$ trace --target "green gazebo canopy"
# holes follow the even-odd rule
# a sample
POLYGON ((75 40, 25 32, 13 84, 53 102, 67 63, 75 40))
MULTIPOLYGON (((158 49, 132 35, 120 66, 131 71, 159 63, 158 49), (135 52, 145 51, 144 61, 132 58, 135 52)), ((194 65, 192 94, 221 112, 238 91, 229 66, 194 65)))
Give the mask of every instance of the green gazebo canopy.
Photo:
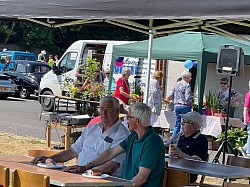
MULTIPOLYGON (((201 111, 201 107, 203 99, 207 69, 207 63, 216 63, 217 59, 217 56, 220 46, 227 44, 230 45, 236 45, 242 48, 244 52, 245 56, 245 64, 250 64, 250 46, 235 40, 231 38, 222 36, 217 34, 204 32, 190 32, 189 31, 164 37, 156 38, 153 40, 152 55, 152 59, 162 59, 179 61, 192 60, 197 60, 198 64, 197 74, 198 78, 198 95, 199 111, 201 111)), ((148 51, 149 41, 145 40, 134 43, 116 46, 113 47, 113 60, 117 56, 121 56, 143 58, 148 58, 148 51)))

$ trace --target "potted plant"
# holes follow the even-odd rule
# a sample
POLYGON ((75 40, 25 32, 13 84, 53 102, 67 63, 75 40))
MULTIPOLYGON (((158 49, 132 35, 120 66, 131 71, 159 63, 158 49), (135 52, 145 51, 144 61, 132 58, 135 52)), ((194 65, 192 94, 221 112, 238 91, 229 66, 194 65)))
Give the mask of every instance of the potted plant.
POLYGON ((209 89, 209 93, 206 97, 206 102, 205 115, 211 116, 213 114, 213 110, 215 107, 216 102, 217 98, 216 99, 216 94, 214 93, 210 90, 209 89))
POLYGON ((66 96, 68 96, 72 98, 77 98, 85 100, 90 100, 99 101, 99 100, 104 94, 104 87, 103 83, 101 83, 95 82, 95 77, 96 77, 95 73, 98 66, 98 62, 90 57, 88 57, 84 65, 81 67, 84 73, 83 74, 83 80, 85 80, 88 78, 89 78, 89 82, 87 86, 85 87, 79 87, 79 82, 74 82, 74 80, 70 78, 66 78, 63 87, 63 89, 66 90, 66 96))
MULTIPOLYGON (((248 135, 248 132, 243 130, 242 128, 232 128, 227 131, 227 140, 228 142, 234 150, 236 150, 240 147, 242 147, 246 144, 248 135)), ((223 132, 216 138, 216 142, 222 142, 224 140, 225 136, 225 132, 223 132)))

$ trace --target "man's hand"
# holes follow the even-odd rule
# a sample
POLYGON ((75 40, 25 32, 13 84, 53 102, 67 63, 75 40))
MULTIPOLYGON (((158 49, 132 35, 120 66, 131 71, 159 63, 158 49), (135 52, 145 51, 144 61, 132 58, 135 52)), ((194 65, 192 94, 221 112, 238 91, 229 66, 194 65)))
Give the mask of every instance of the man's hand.
POLYGON ((174 145, 173 144, 169 154, 171 157, 185 158, 185 156, 186 154, 181 151, 177 146, 174 145))
POLYGON ((48 157, 42 156, 38 157, 34 157, 36 158, 32 159, 31 163, 32 163, 36 164, 42 162, 40 163, 45 163, 45 161, 46 161, 48 157))
POLYGON ((70 166, 65 169, 64 172, 79 173, 84 173, 86 170, 86 166, 82 166, 74 165, 75 166, 70 166))

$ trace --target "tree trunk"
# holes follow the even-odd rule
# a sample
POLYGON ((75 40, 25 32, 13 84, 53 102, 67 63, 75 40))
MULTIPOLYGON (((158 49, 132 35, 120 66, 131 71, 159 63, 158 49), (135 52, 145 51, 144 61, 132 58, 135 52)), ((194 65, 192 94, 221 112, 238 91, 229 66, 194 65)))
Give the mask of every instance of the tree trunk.
POLYGON ((4 44, 8 44, 7 43, 13 31, 15 24, 14 20, 12 23, 11 30, 8 34, 4 42, 4 44))

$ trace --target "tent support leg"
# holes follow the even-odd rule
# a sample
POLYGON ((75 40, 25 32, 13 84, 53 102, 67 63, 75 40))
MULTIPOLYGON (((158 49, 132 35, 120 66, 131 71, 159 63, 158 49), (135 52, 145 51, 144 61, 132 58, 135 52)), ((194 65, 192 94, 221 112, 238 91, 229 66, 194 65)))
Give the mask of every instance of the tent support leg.
POLYGON ((145 93, 144 99, 144 103, 148 104, 148 97, 149 89, 150 79, 151 65, 152 49, 153 41, 153 37, 154 35, 152 30, 149 30, 149 39, 148 54, 148 59, 147 74, 147 81, 145 93))

